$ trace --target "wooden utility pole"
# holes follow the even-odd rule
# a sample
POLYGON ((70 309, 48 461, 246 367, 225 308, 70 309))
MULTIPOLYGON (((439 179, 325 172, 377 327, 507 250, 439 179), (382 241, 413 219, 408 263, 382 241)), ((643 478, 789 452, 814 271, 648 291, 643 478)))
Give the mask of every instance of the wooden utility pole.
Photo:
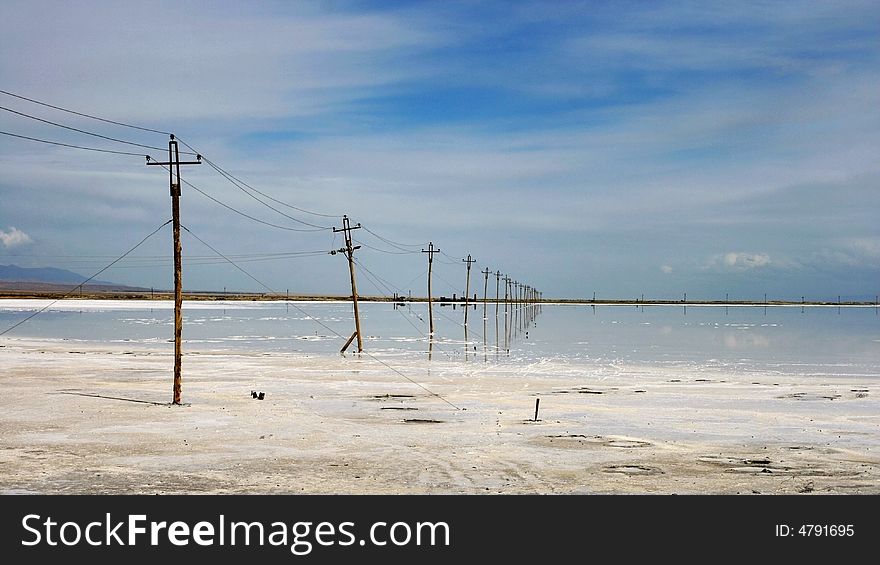
POLYGON ((514 281, 513 294, 514 307, 515 317, 516 315, 517 330, 518 332, 521 321, 520 316, 520 312, 521 308, 519 296, 521 284, 517 281, 514 281))
POLYGON ((464 304, 465 314, 464 316, 465 324, 467 324, 468 314, 469 306, 468 308, 469 296, 469 280, 472 262, 473 263, 477 261, 473 259, 469 253, 467 259, 462 259, 467 265, 466 286, 464 299, 464 304))
POLYGON ((147 156, 147 165, 167 166, 169 172, 170 186, 170 194, 172 198, 172 216, 174 251, 174 281, 175 289, 174 308, 175 342, 173 388, 173 398, 172 403, 177 405, 181 404, 182 375, 181 369, 182 359, 182 251, 180 239, 180 222, 179 199, 181 192, 180 165, 196 165, 201 164, 201 156, 197 155, 197 161, 180 161, 178 143, 172 133, 169 142, 169 160, 165 162, 158 162, 147 156))
POLYGON ((333 228, 333 233, 343 232, 345 240, 345 247, 337 251, 345 253, 349 263, 353 305, 355 324, 355 331, 342 348, 340 352, 344 353, 356 336, 358 348, 358 353, 363 352, 363 347, 362 336, 360 328, 358 302, 353 252, 361 246, 352 246, 351 231, 362 227, 360 223, 353 227, 350 225, 350 221, 346 214, 343 217, 343 227, 339 229, 333 228))
POLYGON ((433 253, 440 253, 440 249, 434 249, 433 243, 429 242, 428 250, 422 250, 422 252, 428 254, 428 299, 429 321, 429 332, 432 337, 434 333, 434 328, 432 310, 432 269, 433 253))
POLYGON ((484 319, 486 315, 487 300, 488 278, 490 272, 487 266, 483 272, 481 273, 484 274, 484 301, 483 299, 484 305, 484 319))

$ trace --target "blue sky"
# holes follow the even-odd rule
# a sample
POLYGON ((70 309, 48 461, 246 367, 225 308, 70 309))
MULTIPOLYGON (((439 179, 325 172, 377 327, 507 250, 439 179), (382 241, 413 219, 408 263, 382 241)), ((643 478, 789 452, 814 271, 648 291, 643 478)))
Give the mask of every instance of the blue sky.
MULTIPOLYGON (((463 256, 544 290, 547 296, 654 297, 735 298, 874 297, 880 290, 880 160, 880 7, 874 2, 426 2, 166 3, 92 2, 91 10, 58 2, 4 2, 0 8, 0 88, 49 103, 176 134, 231 173, 276 199, 313 211, 351 217, 385 238, 414 246, 431 241, 442 249, 435 292, 448 294, 464 287, 463 256)), ((89 153, 0 136, 0 264, 65 267, 89 275, 153 230, 171 214, 165 174, 136 157, 89 153)), ((274 229, 239 216, 184 187, 182 222, 219 250, 249 260, 241 265, 275 290, 346 293, 347 270, 340 256, 320 255, 257 261, 256 254, 328 250, 341 244, 331 231, 299 232, 274 229)), ((424 294, 425 255, 403 252, 361 229, 359 262, 395 290, 424 294)), ((170 233, 161 232, 127 261, 100 278, 144 286, 171 287, 170 233)), ((185 287, 261 289, 234 268, 197 259, 212 254, 197 241, 184 238, 185 287)), ((185 169, 184 177, 208 194, 252 216, 284 226, 303 226, 261 205, 204 165, 185 169)), ((87 130, 155 146, 165 146, 165 136, 100 123, 0 95, 2 106, 87 130)), ((129 148, 0 111, 0 131, 103 148, 129 148)), ((329 228, 340 221, 281 208, 292 216, 329 228)), ((365 276, 362 292, 388 292, 365 276)))

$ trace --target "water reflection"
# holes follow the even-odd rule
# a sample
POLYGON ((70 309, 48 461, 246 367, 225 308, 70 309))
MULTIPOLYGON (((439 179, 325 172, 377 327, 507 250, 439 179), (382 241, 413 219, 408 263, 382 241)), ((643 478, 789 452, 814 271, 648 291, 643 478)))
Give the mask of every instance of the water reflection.
MULTIPOLYGON (((535 362, 545 359, 591 362, 764 364, 833 363, 842 367, 859 367, 868 375, 880 375, 880 319, 877 305, 859 308, 834 305, 828 307, 729 306, 707 307, 688 305, 686 316, 683 307, 513 304, 501 302, 483 305, 483 327, 471 320, 463 326, 461 316, 448 316, 435 308, 435 334, 428 334, 429 309, 426 303, 407 304, 406 308, 384 303, 363 303, 361 310, 366 350, 375 355, 436 358, 435 350, 440 351, 443 359, 488 362, 535 362), (478 355, 479 340, 483 346, 483 356, 478 355)), ((184 303, 184 329, 185 351, 204 349, 238 351, 331 353, 338 350, 353 321, 349 303, 308 303, 280 301, 276 302, 184 303)), ((83 302, 60 303, 6 335, 3 340, 27 337, 114 344, 128 343, 151 347, 167 347, 173 331, 171 301, 151 301, 108 304, 83 302)), ((0 301, 0 327, 8 327, 43 306, 43 302, 0 301)))

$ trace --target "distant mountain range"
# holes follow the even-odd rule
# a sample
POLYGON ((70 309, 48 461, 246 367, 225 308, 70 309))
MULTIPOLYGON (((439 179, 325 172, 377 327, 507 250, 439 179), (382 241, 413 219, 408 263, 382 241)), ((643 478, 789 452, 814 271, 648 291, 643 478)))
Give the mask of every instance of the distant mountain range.
MULTIPOLYGON (((10 292, 17 294, 24 292, 38 292, 63 293, 71 290, 84 281, 87 277, 74 272, 63 269, 50 267, 36 268, 29 268, 12 265, 0 265, 0 292, 10 292)), ((86 291, 99 293, 112 292, 126 292, 150 290, 139 287, 132 287, 102 280, 93 280, 83 286, 86 291)))
MULTIPOLYGON (((0 265, 0 282, 11 283, 46 283, 54 285, 78 285, 88 277, 63 269, 58 269, 54 267, 41 267, 33 268, 14 265, 0 265)), ((90 280, 86 286, 126 287, 124 285, 106 281, 90 280)))
MULTIPOLYGON (((88 277, 66 270, 52 267, 36 268, 27 268, 14 265, 0 265, 0 281, 17 282, 35 282, 61 284, 70 284, 75 285, 83 282, 88 277)), ((111 282, 97 280, 89 281, 89 285, 99 285, 122 286, 111 282)))

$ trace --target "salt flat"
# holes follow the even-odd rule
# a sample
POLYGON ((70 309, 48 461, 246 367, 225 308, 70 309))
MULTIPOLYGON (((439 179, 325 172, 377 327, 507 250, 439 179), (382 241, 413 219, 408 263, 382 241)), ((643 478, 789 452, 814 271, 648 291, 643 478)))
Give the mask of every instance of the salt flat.
POLYGON ((875 374, 790 375, 771 370, 740 372, 711 367, 651 366, 623 363, 589 365, 549 360, 518 364, 468 363, 446 359, 396 359, 392 365, 417 385, 368 356, 185 349, 183 406, 170 406, 172 358, 169 345, 86 344, 56 340, 0 337, 0 493, 61 493, 880 493, 880 388, 875 374), (536 398, 540 398, 539 421, 532 421, 536 398), (251 390, 264 391, 266 400, 253 399, 251 390))

